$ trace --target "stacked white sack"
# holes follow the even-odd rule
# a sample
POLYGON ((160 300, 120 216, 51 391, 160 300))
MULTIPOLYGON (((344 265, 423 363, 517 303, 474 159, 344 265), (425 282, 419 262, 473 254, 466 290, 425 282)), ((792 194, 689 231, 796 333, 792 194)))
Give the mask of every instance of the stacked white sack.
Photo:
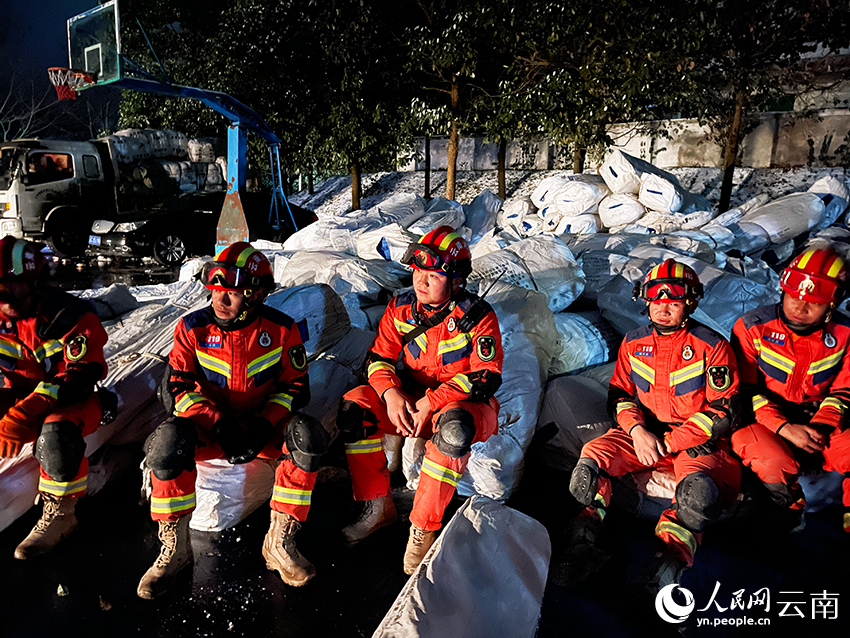
POLYGON ((604 227, 621 227, 626 226, 640 219, 646 212, 646 208, 638 200, 637 196, 632 193, 613 193, 602 200, 598 206, 598 214, 604 227))
POLYGON ((549 369, 550 377, 579 371, 606 363, 616 357, 617 349, 621 339, 597 310, 577 313, 558 312, 554 316, 555 324, 559 334, 560 352, 552 362, 549 369))
POLYGON ((498 215, 502 205, 502 200, 486 188, 482 193, 475 197, 470 204, 462 206, 465 218, 464 225, 470 232, 469 244, 473 245, 495 228, 498 215))
POLYGON ((672 184, 679 185, 678 179, 671 173, 664 171, 645 161, 634 157, 616 148, 608 155, 599 169, 599 173, 612 193, 629 193, 637 195, 641 189, 641 177, 645 174, 650 174, 660 176, 672 184))
POLYGON ((846 186, 845 182, 833 176, 829 175, 818 179, 806 192, 817 194, 823 201, 825 205, 825 211, 823 220, 819 227, 824 228, 828 227, 835 223, 847 208, 850 201, 850 192, 846 186))

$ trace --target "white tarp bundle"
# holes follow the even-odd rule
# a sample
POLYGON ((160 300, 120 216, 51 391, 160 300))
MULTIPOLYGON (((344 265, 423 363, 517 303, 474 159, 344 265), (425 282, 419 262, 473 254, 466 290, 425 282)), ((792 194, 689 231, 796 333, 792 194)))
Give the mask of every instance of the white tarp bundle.
POLYGON ((817 194, 823 200, 825 207, 824 218, 820 225, 820 229, 830 226, 837 221, 847 208, 850 197, 850 192, 844 182, 830 175, 831 176, 825 176, 816 181, 806 192, 817 194))
POLYGON ((616 148, 608 155, 599 169, 599 173, 612 193, 631 193, 636 195, 640 192, 642 183, 640 178, 645 174, 650 174, 660 176, 670 183, 679 185, 678 179, 670 173, 662 170, 643 160, 634 157, 616 148))
POLYGON ((463 205, 463 209, 465 218, 464 225, 470 232, 469 242, 471 245, 476 243, 495 227, 499 211, 503 201, 489 190, 485 190, 468 205, 463 205))
POLYGON ((534 215, 536 208, 531 200, 525 197, 521 197, 512 199, 504 205, 497 217, 497 223, 500 228, 507 228, 511 226, 520 227, 523 219, 528 216, 534 215))
POLYGON ((633 193, 615 193, 608 196, 601 201, 598 206, 598 214, 605 227, 620 227, 625 226, 637 221, 645 214, 646 210, 644 206, 633 193))
POLYGON ((620 338, 597 311, 585 311, 577 313, 558 312, 554 316, 555 324, 558 331, 560 346, 560 352, 553 361, 549 369, 549 376, 576 372, 608 362, 615 358, 620 338))
POLYGON ((548 572, 551 549, 548 533, 541 523, 515 510, 483 497, 476 496, 467 500, 455 514, 405 586, 374 633, 372 638, 430 638, 441 636, 456 638, 491 638, 496 635, 517 638, 533 638, 536 632, 548 572))
POLYGON ((555 313, 567 308, 581 293, 584 288, 585 278, 580 266, 569 249, 559 238, 548 235, 539 235, 516 242, 499 251, 486 254, 473 261, 473 271, 469 279, 471 291, 483 293, 493 280, 499 279, 503 282, 542 292, 547 296, 549 308, 555 313))

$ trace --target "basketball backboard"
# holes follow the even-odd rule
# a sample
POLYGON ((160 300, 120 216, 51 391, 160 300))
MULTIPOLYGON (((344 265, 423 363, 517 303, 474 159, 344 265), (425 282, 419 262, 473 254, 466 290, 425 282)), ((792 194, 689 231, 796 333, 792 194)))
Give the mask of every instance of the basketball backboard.
POLYGON ((92 86, 107 84, 122 79, 121 59, 120 24, 117 0, 112 0, 71 18, 67 20, 69 55, 69 66, 73 69, 83 70, 93 75, 97 81, 92 86))

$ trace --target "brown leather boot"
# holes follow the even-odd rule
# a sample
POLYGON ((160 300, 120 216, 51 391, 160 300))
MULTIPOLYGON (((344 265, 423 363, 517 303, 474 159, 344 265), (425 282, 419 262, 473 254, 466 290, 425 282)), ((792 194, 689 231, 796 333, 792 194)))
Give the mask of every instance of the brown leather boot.
POLYGON ((14 554, 17 559, 26 560, 47 552, 55 547, 59 542, 70 534, 76 529, 78 522, 74 512, 78 497, 57 496, 49 493, 41 492, 40 497, 43 502, 43 510, 42 515, 30 533, 17 547, 14 554))
POLYGON ((162 543, 160 553, 152 565, 143 576, 137 588, 137 595, 144 599, 153 599, 165 593, 181 570, 192 562, 193 556, 189 527, 190 515, 184 515, 176 521, 159 521, 159 529, 158 536, 162 543))
POLYGON ((266 561, 267 568, 278 572, 281 578, 286 584, 296 587, 303 586, 317 574, 314 567, 298 550, 294 541, 295 535, 300 528, 300 522, 289 514, 271 510, 271 523, 263 544, 262 554, 266 561))
POLYGON ((398 517, 391 494, 365 501, 362 513, 355 522, 343 528, 342 532, 346 545, 353 546, 363 540, 375 531, 396 521, 398 517))
POLYGON ((414 525, 411 525, 410 533, 403 561, 403 569, 406 575, 412 575, 436 540, 436 532, 424 530, 419 528, 414 525))

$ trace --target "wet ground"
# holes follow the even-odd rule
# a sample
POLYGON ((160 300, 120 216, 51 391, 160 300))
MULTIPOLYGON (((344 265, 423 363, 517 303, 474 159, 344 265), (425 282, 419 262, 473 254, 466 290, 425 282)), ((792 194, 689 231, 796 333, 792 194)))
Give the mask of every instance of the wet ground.
POLYGON ((149 259, 119 257, 109 258, 91 258, 72 260, 50 257, 49 262, 51 283, 67 290, 78 290, 107 287, 115 283, 133 286, 172 282, 178 280, 179 268, 166 268, 149 259))

